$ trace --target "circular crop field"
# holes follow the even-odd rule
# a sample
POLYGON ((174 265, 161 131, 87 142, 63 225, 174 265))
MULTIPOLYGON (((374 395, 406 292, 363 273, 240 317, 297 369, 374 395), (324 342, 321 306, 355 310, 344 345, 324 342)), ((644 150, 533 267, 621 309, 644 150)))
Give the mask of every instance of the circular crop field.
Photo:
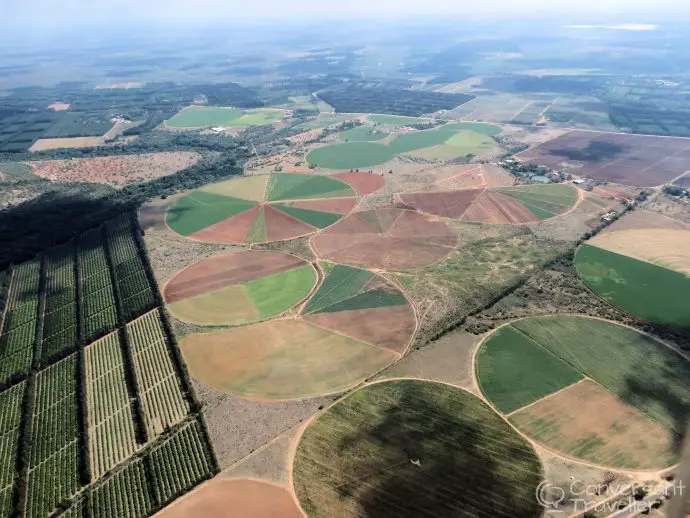
POLYGON ((336 404, 309 425, 299 442, 293 466, 294 487, 302 508, 309 517, 381 517, 394 515, 401 518, 422 516, 445 517, 490 516, 498 518, 537 518, 543 511, 534 495, 541 478, 541 465, 531 446, 481 400, 468 392, 438 383, 415 380, 403 380, 373 384, 358 390, 336 404))
POLYGON ((357 203, 357 193, 348 183, 338 178, 319 175, 279 173, 275 174, 243 177, 206 186, 192 191, 175 202, 167 211, 166 222, 171 229, 181 235, 194 240, 227 244, 256 243, 285 240, 312 233, 335 223, 351 210, 357 203))
POLYGON ((578 273, 587 286, 608 302, 647 321, 683 332, 690 332, 690 308, 687 295, 690 291, 690 230, 654 228, 650 229, 635 229, 605 232, 597 236, 579 249, 576 255, 576 265, 578 273))
POLYGON ((234 325, 254 322, 272 317, 285 312, 307 297, 317 282, 316 270, 308 262, 288 254, 266 251, 242 251, 213 256, 196 263, 178 273, 164 286, 163 295, 169 311, 177 318, 185 322, 202 325, 234 325))
POLYGON ((277 399, 292 399, 334 393, 347 389, 395 361, 408 347, 416 328, 415 311, 402 293, 384 278, 369 271, 342 265, 326 265, 325 279, 296 318, 275 320, 214 333, 199 333, 186 336, 180 342, 186 362, 195 377, 219 390, 250 397, 277 399))
POLYGON ((598 319, 567 315, 555 315, 519 320, 500 328, 486 339, 477 354, 476 373, 482 391, 489 401, 526 435, 548 447, 573 457, 607 467, 623 469, 658 470, 677 463, 676 442, 690 413, 690 363, 675 351, 650 337, 629 328, 598 319))
POLYGON ((386 269, 402 269, 413 268, 438 262, 450 254, 458 244, 458 235, 453 229, 444 223, 414 211, 396 208, 384 208, 353 213, 312 239, 312 245, 316 252, 323 258, 342 263, 369 265, 386 269))
POLYGON ((440 182, 437 184, 421 190, 400 194, 400 198, 404 203, 421 211, 431 214, 465 221, 492 224, 509 224, 532 223, 558 216, 571 209, 577 201, 577 192, 573 186, 562 184, 540 185, 529 185, 509 187, 483 188, 454 190, 448 182, 440 182))
POLYGON ((332 144, 317 148, 308 153, 306 159, 309 164, 319 167, 330 169, 344 169, 369 167, 379 165, 394 159, 394 153, 389 147, 381 144, 370 142, 345 142, 347 143, 332 144))

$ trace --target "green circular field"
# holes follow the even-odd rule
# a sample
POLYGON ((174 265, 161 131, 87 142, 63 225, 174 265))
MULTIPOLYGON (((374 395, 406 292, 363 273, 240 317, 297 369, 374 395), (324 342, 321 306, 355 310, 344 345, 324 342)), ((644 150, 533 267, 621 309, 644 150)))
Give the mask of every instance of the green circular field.
POLYGON ((311 517, 381 517, 394 515, 399 518, 429 516, 448 518, 474 516, 511 517, 538 517, 543 510, 535 499, 535 491, 541 479, 541 465, 533 449, 481 400, 465 391, 434 382, 403 380, 369 385, 351 394, 318 417, 304 432, 297 449, 293 471, 294 487, 303 510, 311 517))
POLYGON ((379 165, 393 159, 394 155, 392 150, 387 146, 370 142, 348 142, 337 144, 329 145, 315 149, 308 153, 306 159, 308 163, 312 165, 329 169, 345 169, 362 168, 379 165))
POLYGON ((482 345, 476 360, 476 372, 480 388, 489 401, 525 434, 549 447, 575 457, 607 467, 634 469, 660 469, 674 464, 679 460, 674 445, 690 413, 690 363, 674 351, 650 337, 629 328, 598 319, 568 315, 554 315, 518 320, 497 330, 482 345))
MULTIPOLYGON (((687 300, 690 289, 690 277, 684 272, 673 269, 594 246, 586 244, 577 251, 575 262, 578 274, 587 286, 609 303, 625 311, 633 314, 649 322, 671 328, 686 333, 690 332, 690 305, 687 300)), ((657 242, 655 247, 650 247, 650 253, 654 250, 663 258, 665 250, 673 251, 679 242, 669 242, 668 248, 662 243, 657 242)), ((664 235, 665 230, 655 230, 656 235, 664 235)), ((630 233, 630 240, 637 239, 634 233, 630 233)), ((649 246, 649 241, 645 239, 641 242, 649 246)), ((672 234, 673 238, 677 239, 676 235, 672 234)), ((605 240, 606 235, 600 237, 605 240)))

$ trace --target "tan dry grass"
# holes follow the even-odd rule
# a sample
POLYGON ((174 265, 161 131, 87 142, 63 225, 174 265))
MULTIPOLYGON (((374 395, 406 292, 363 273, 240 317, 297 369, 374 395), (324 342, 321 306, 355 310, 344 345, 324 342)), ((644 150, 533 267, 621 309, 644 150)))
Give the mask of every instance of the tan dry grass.
POLYGON ((48 109, 50 109, 57 112, 61 111, 65 111, 69 109, 71 105, 66 103, 56 102, 57 103, 53 103, 48 106, 48 109))
POLYGON ((664 229, 633 229, 601 234, 590 241, 591 244, 612 252, 632 257, 636 259, 649 262, 690 275, 690 230, 664 229))
POLYGON ((510 419, 520 430, 535 440, 569 455, 603 465, 619 468, 658 469, 674 464, 678 460, 673 451, 674 435, 643 414, 622 402, 599 385, 589 380, 585 380, 513 414, 510 419))

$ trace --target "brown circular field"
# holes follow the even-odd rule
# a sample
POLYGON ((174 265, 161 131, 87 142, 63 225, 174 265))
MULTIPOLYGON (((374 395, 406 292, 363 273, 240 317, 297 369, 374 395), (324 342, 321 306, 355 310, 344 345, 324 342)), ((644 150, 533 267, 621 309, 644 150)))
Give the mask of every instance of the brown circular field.
POLYGON ((175 502, 156 515, 159 518, 276 518, 302 518, 302 514, 288 491, 280 487, 270 483, 246 479, 233 480, 213 479, 175 502))
POLYGON ((312 238, 312 246, 320 257, 342 263, 369 265, 386 269, 408 269, 432 264, 441 260, 450 254, 458 244, 458 234, 444 222, 436 221, 430 217, 411 210, 396 208, 383 208, 351 214, 328 229, 312 238))
POLYGON ((491 224, 519 224, 532 223, 558 216, 571 209, 577 200, 576 190, 571 186, 562 184, 553 184, 549 185, 524 185, 508 187, 464 189, 456 190, 443 188, 437 186, 412 192, 401 193, 399 199, 405 204, 423 212, 435 215, 464 221, 491 224))
POLYGON ((194 264, 175 275, 163 288, 163 295, 169 311, 177 318, 186 322, 202 325, 234 325, 258 321, 283 313, 307 297, 317 282, 316 272, 312 265, 302 259, 288 254, 269 251, 241 251, 216 255, 194 264))

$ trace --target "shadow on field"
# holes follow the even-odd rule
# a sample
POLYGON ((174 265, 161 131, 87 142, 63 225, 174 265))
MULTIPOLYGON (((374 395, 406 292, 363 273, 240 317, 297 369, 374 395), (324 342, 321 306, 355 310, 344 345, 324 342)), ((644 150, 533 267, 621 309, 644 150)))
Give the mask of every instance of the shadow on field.
POLYGON ((638 407, 655 403, 662 406, 672 419, 673 435, 673 453, 680 453, 690 414, 690 399, 684 399, 656 382, 657 379, 668 378, 673 380, 675 384, 687 385, 688 381, 687 376, 682 375, 688 370, 682 370, 684 359, 679 356, 676 364, 668 361, 664 367, 655 378, 647 379, 641 379, 630 376, 626 380, 626 391, 623 395, 623 399, 638 407))
POLYGON ((557 156, 561 156, 573 161, 596 162, 601 162, 610 160, 616 158, 625 153, 628 148, 622 145, 611 142, 591 141, 586 147, 581 149, 563 148, 553 149, 549 150, 549 154, 557 156))
POLYGON ((472 417, 472 409, 468 408, 467 419, 461 421, 440 407, 429 413, 421 403, 413 384, 404 389, 398 405, 385 411, 383 421, 340 443, 338 454, 347 457, 349 449, 356 449, 360 441, 376 441, 385 446, 386 458, 375 457, 370 460, 371 469, 361 469, 362 477, 337 489, 345 499, 359 492, 360 509, 365 517, 472 517, 476 516, 515 517, 538 517, 543 510, 536 501, 534 490, 540 479, 538 462, 535 455, 532 467, 515 459, 525 459, 525 446, 520 439, 508 444, 499 444, 486 437, 488 428, 472 417), (499 466, 496 458, 514 459, 516 464, 499 466), (367 487, 367 474, 378 480, 367 487), (517 467, 518 462, 524 471, 509 469, 517 467), (410 461, 420 461, 420 467, 410 461))

